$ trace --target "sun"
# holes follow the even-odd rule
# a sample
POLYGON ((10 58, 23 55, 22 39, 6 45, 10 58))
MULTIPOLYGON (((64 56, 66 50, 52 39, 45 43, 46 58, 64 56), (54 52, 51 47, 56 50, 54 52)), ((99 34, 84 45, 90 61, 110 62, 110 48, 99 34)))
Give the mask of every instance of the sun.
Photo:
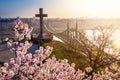
POLYGON ((108 17, 112 17, 116 16, 116 18, 119 14, 117 13, 120 13, 120 11, 118 9, 120 6, 120 0, 86 0, 88 1, 86 5, 87 6, 88 6, 87 10, 88 8, 88 12, 90 12, 92 16, 96 16, 105 18, 108 17))
POLYGON ((73 11, 73 13, 77 15, 81 15, 85 16, 85 15, 89 17, 93 17, 97 16, 103 18, 107 18, 111 17, 109 18, 114 17, 118 17, 120 13, 119 6, 120 8, 120 0, 68 0, 70 1, 66 0, 66 3, 70 4, 70 6, 68 6, 71 11, 73 11))

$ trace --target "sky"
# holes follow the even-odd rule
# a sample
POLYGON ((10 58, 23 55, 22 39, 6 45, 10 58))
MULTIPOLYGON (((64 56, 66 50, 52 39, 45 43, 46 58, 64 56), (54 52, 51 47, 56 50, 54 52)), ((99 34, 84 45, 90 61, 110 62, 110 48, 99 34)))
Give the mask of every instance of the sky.
POLYGON ((0 17, 17 17, 17 16, 21 17, 25 17, 29 18, 33 17, 39 12, 39 8, 43 8, 44 9, 44 13, 47 13, 48 15, 48 17, 53 18, 87 18, 85 17, 92 18, 120 18, 120 0, 0 0, 0 17))

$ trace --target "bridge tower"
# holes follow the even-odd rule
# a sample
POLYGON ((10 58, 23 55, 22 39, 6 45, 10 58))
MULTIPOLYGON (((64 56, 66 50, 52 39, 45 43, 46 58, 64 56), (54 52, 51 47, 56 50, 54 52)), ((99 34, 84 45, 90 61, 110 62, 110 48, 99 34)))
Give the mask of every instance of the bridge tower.
POLYGON ((77 39, 78 37, 78 22, 76 18, 76 23, 75 28, 76 26, 75 31, 75 35, 77 39))
POLYGON ((67 20, 67 40, 69 40, 69 35, 70 29, 69 26, 70 28, 69 24, 69 20, 67 20))

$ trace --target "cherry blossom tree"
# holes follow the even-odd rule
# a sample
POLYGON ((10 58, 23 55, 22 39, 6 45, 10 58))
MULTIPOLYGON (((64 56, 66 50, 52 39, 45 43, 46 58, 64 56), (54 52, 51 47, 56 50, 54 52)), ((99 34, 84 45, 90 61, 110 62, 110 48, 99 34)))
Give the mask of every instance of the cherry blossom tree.
MULTIPOLYGON (((52 52, 53 48, 52 48, 48 46, 45 48, 41 47, 40 46, 38 50, 36 50, 34 54, 32 53, 28 53, 27 51, 32 45, 32 43, 28 41, 26 41, 22 43, 11 40, 9 40, 7 44, 8 44, 8 47, 11 47, 11 51, 12 51, 17 54, 15 58, 11 58, 9 62, 4 63, 4 67, 3 65, 0 69, 0 80, 116 80, 120 79, 120 73, 115 72, 115 73, 110 72, 108 68, 105 69, 105 71, 94 73, 93 72, 93 76, 90 76, 87 74, 93 70, 91 67, 88 67, 84 70, 86 71, 79 70, 81 69, 75 70, 75 63, 69 64, 67 59, 59 60, 56 59, 54 55, 52 58, 48 58, 49 56, 52 52), (13 45, 17 45, 16 47, 12 47, 13 45)), ((15 39, 18 41, 22 40, 29 32, 26 33, 26 28, 24 33, 24 30, 21 34, 19 31, 20 29, 25 29, 21 26, 16 25, 22 23, 19 18, 17 21, 16 19, 14 30, 15 34, 15 39), (23 36, 24 34, 24 37, 20 37, 21 35, 23 36)))
POLYGON ((33 29, 32 27, 29 28, 28 24, 25 23, 21 21, 19 17, 14 21, 14 22, 10 24, 10 28, 12 33, 14 36, 14 40, 16 41, 20 41, 29 36, 33 29))
POLYGON ((76 72, 75 67, 74 69, 75 65, 73 62, 71 65, 69 64, 67 59, 61 60, 57 60, 54 55, 52 58, 45 59, 51 54, 52 50, 52 48, 48 46, 44 49, 45 48, 41 47, 37 50, 36 49, 35 54, 29 53, 27 53, 27 50, 32 44, 28 42, 24 42, 26 43, 21 43, 16 49, 17 57, 15 58, 11 58, 9 63, 4 63, 4 66, 0 68, 0 80, 4 80, 8 79, 9 80, 13 79, 28 80, 84 80, 97 80, 95 79, 102 80, 112 80, 112 79, 116 80, 118 79, 120 74, 118 73, 113 73, 108 70, 108 68, 106 68, 106 70, 100 73, 94 73, 93 76, 85 77, 89 75, 88 74, 86 74, 92 71, 92 68, 90 67, 86 68, 86 70, 84 71, 78 69, 76 72))

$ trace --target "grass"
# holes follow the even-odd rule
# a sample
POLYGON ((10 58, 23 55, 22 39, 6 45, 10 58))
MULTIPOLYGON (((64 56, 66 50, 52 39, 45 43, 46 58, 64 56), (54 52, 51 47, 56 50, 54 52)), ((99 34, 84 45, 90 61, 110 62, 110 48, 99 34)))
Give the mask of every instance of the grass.
POLYGON ((79 69, 77 68, 84 70, 86 66, 87 67, 88 66, 86 62, 86 59, 84 55, 82 54, 81 53, 81 52, 74 49, 68 45, 62 42, 56 41, 52 41, 48 43, 43 44, 46 46, 50 46, 53 47, 53 51, 51 55, 50 56, 51 58, 54 54, 55 56, 58 60, 64 59, 68 59, 69 63, 72 64, 70 63, 75 63, 75 69, 79 69))

